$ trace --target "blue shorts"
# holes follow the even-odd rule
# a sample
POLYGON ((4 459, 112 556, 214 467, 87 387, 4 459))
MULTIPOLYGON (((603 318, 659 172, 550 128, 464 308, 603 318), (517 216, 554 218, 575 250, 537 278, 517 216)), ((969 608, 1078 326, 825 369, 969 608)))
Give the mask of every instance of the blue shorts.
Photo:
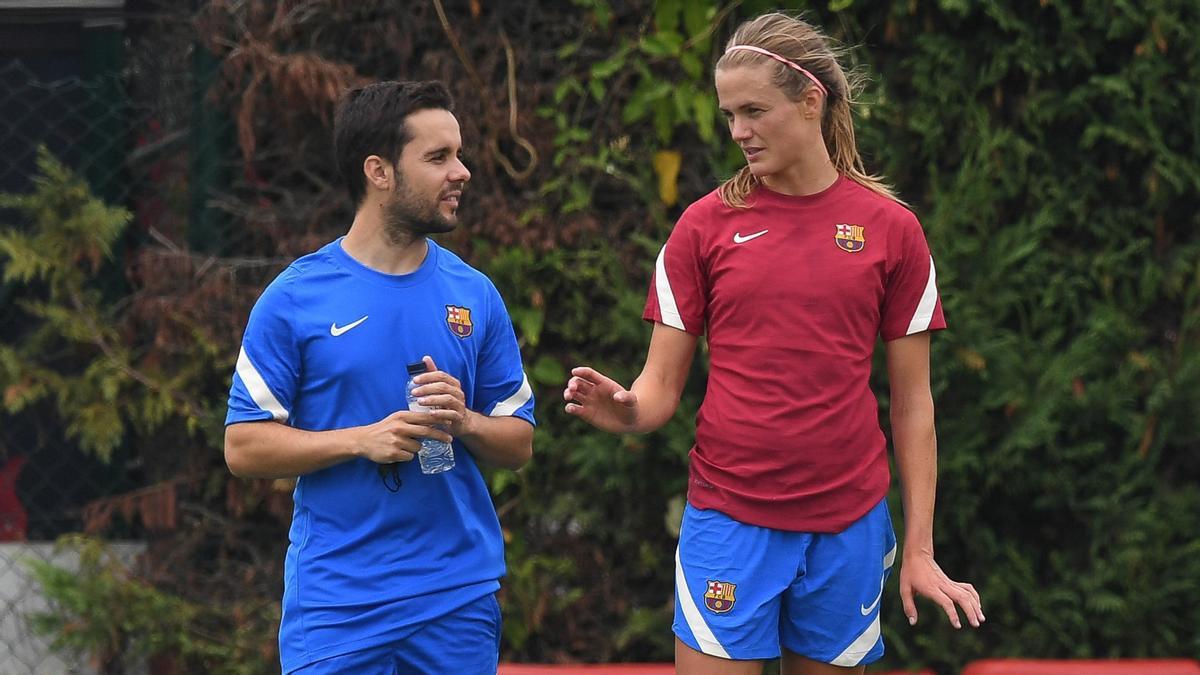
POLYGON ((688 647, 709 655, 736 660, 774 659, 781 655, 781 646, 803 657, 839 666, 855 666, 876 661, 884 654, 879 615, 882 590, 896 557, 896 541, 885 499, 842 532, 832 534, 783 531, 741 523, 716 510, 685 509, 676 561, 676 605, 673 631, 688 647))
POLYGON ((350 673, 357 675, 441 674, 452 673, 467 675, 496 675, 501 634, 501 613, 495 594, 488 594, 451 613, 425 624, 413 627, 414 631, 396 642, 321 660, 294 671, 289 675, 339 675, 350 673))

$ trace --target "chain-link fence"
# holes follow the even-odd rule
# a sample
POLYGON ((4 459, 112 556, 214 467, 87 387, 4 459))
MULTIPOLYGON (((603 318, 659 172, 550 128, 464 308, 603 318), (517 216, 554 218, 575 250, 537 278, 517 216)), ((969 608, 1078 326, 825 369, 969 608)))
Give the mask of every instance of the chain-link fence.
MULTIPOLYGON (((0 673, 88 672, 92 670, 82 658, 59 657, 51 652, 49 639, 33 630, 32 616, 48 608, 29 566, 32 560, 73 568, 79 562, 55 550, 53 540, 61 534, 81 529, 81 509, 90 500, 119 488, 124 480, 59 438, 50 444, 37 440, 57 433, 37 414, 5 416, 0 442, 4 457, 0 475, 0 596, 0 673)), ((126 124, 130 112, 127 100, 120 96, 120 80, 112 75, 86 80, 76 77, 47 82, 21 60, 11 59, 0 66, 0 191, 15 193, 28 191, 34 176, 38 147, 45 147, 77 171, 91 178, 96 189, 118 198, 127 197, 128 185, 113 167, 121 167, 126 124)), ((5 332, 20 333, 21 318, 14 306, 21 300, 12 284, 6 284, 2 291, 5 332)), ((6 222, 15 214, 5 213, 6 222)))
MULTIPOLYGON (((132 212, 134 221, 124 236, 153 239, 157 250, 188 256, 188 222, 204 223, 209 200, 205 195, 220 172, 212 136, 218 126, 206 110, 201 77, 205 64, 192 53, 187 16, 169 16, 159 11, 150 18, 108 16, 103 23, 71 16, 47 16, 0 10, 5 37, 20 36, 0 47, 0 193, 25 193, 33 189, 39 148, 43 148, 86 181, 97 198, 132 212)), ((144 577, 163 565, 163 555, 149 566, 143 555, 164 532, 179 527, 176 496, 188 480, 146 467, 144 454, 131 451, 131 442, 122 443, 105 459, 83 450, 66 428, 52 401, 40 401, 16 413, 0 412, 0 673, 147 672, 153 665, 143 659, 72 652, 69 643, 57 648, 51 642, 67 633, 38 630, 38 616, 50 608, 43 585, 32 572, 38 561, 75 573, 81 565, 79 552, 57 548, 54 542, 67 533, 90 531, 107 538, 113 556, 144 577)), ((0 322, 6 343, 18 342, 31 323, 27 302, 39 300, 37 285, 0 284, 0 322)), ((129 246, 117 246, 114 260, 95 276, 99 291, 114 296, 125 293, 130 283, 124 256, 129 246)), ((20 229, 26 225, 17 212, 0 210, 0 225, 20 229)))

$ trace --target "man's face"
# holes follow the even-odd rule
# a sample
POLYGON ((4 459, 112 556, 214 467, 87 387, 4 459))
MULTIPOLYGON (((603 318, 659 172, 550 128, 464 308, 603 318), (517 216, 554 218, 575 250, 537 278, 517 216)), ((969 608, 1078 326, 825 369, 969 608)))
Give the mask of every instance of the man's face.
POLYGON ((470 173, 461 160, 461 136, 457 120, 449 111, 441 109, 424 109, 411 114, 405 120, 410 138, 397 161, 395 186, 384 210, 385 228, 393 242, 405 243, 426 235, 452 231, 457 225, 456 213, 463 187, 470 178, 470 173))

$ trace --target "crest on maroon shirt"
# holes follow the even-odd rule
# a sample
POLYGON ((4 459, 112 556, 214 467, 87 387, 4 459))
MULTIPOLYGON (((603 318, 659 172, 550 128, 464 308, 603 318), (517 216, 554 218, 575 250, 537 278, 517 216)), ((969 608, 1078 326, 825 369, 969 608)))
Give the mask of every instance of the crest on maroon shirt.
POLYGON ((861 251, 865 246, 864 226, 849 224, 835 224, 835 235, 834 239, 837 246, 844 251, 851 253, 855 253, 861 251))
POLYGON ((707 580, 707 589, 705 595, 705 606, 711 611, 715 613, 724 613, 731 610, 736 600, 734 593, 737 585, 729 582, 714 580, 707 580))

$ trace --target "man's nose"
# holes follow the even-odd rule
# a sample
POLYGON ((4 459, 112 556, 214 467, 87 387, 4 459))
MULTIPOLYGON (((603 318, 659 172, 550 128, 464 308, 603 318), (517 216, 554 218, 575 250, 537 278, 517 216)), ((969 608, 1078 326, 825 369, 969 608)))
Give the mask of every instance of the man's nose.
POLYGON ((454 165, 451 169, 449 180, 452 182, 467 182, 471 178, 471 174, 469 170, 462 161, 456 159, 454 165))

